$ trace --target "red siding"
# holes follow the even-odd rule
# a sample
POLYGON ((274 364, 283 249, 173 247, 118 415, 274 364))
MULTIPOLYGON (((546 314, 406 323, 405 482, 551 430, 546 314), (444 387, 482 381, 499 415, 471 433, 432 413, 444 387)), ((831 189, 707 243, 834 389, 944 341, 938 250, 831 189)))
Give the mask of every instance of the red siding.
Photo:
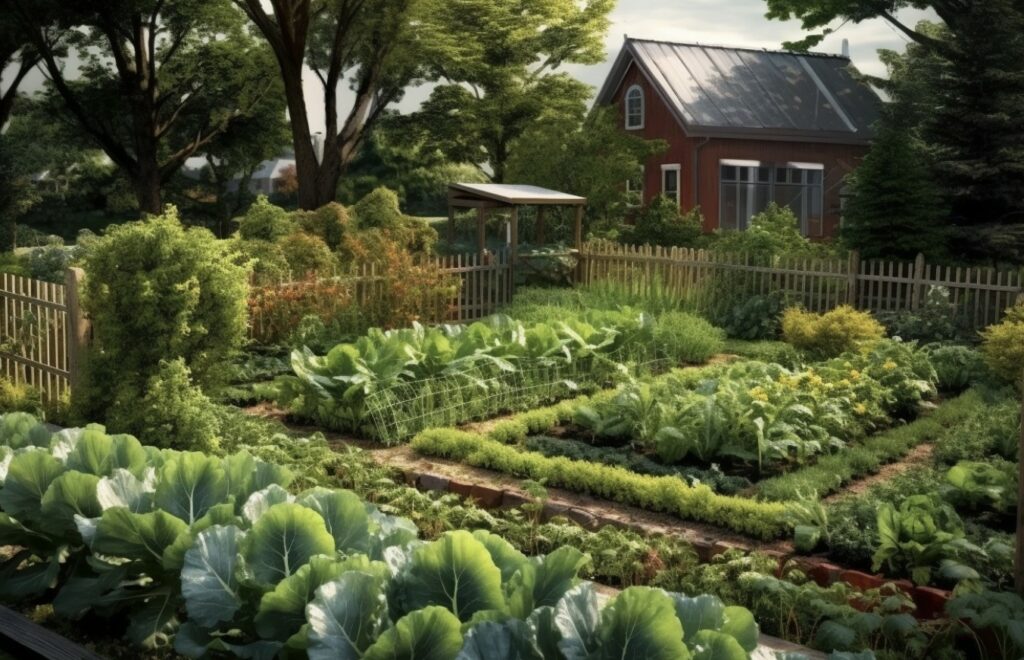
POLYGON ((681 164, 681 206, 686 211, 699 204, 704 215, 705 231, 712 231, 718 227, 719 201, 719 161, 726 158, 756 160, 766 164, 796 161, 820 163, 824 165, 824 237, 834 236, 839 225, 840 195, 844 177, 853 170, 867 151, 866 146, 790 141, 718 138, 689 138, 674 115, 647 78, 635 65, 631 65, 616 92, 614 102, 619 109, 625 127, 623 95, 634 83, 644 88, 645 110, 644 128, 628 132, 650 139, 664 140, 669 147, 666 151, 650 158, 645 165, 644 202, 648 202, 661 192, 661 164, 681 164))

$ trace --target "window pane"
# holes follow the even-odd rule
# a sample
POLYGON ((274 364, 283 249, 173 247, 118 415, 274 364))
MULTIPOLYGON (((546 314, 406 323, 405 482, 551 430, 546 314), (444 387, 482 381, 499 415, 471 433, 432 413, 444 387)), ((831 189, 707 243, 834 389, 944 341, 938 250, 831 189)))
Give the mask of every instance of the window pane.
POLYGON ((737 168, 734 166, 722 166, 721 171, 721 177, 723 181, 737 181, 737 168))
POLYGON ((822 182, 822 170, 807 170, 807 183, 814 185, 820 185, 822 182))
POLYGON ((788 169, 783 167, 777 167, 776 170, 776 175, 775 179, 777 183, 786 183, 787 177, 788 169))
POLYGON ((750 181, 751 177, 751 168, 745 167, 741 167, 739 170, 739 181, 744 182, 750 181))
POLYGON ((720 229, 737 229, 738 201, 738 192, 739 188, 736 184, 722 183, 721 188, 720 229))
POLYGON ((766 167, 758 167, 757 170, 757 181, 764 183, 768 183, 770 180, 770 168, 766 167))

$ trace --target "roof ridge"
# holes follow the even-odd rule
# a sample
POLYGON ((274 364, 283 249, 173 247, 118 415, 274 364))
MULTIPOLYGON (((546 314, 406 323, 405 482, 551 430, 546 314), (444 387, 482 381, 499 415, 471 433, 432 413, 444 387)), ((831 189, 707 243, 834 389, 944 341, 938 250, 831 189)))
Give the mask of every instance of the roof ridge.
POLYGON ((675 46, 680 46, 749 52, 762 53, 783 54, 797 56, 829 58, 851 61, 851 58, 835 53, 828 53, 812 51, 800 51, 780 49, 759 48, 695 42, 685 42, 654 39, 638 38, 626 36, 624 41, 631 42, 639 42, 656 43, 675 46))

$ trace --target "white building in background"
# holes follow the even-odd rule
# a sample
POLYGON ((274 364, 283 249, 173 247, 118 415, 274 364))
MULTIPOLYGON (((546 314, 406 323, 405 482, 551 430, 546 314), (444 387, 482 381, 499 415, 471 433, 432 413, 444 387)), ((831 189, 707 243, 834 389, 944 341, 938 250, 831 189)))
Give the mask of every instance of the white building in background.
MULTIPOLYGON (((253 175, 249 182, 249 189, 254 194, 270 195, 276 191, 287 170, 295 167, 295 157, 289 156, 281 156, 262 162, 253 175)), ((182 175, 191 179, 198 180, 202 179, 203 172, 208 166, 206 158, 197 156, 188 158, 181 171, 182 175)), ((228 189, 233 192, 238 188, 239 180, 235 179, 230 183, 228 189)))

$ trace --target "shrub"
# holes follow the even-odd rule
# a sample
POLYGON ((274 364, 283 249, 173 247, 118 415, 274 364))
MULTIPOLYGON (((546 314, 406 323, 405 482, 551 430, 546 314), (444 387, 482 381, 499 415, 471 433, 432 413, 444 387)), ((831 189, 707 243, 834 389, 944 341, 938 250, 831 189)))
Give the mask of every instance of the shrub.
POLYGON ((160 362, 158 372, 148 380, 145 393, 140 400, 134 392, 129 391, 115 402, 108 415, 110 425, 122 431, 135 435, 145 442, 166 449, 189 450, 211 452, 217 450, 219 433, 219 422, 213 404, 191 380, 190 373, 183 360, 179 359, 160 362))
POLYGON ((50 282, 63 283, 65 279, 65 270, 81 255, 81 249, 77 247, 68 247, 58 244, 53 244, 35 248, 27 255, 27 266, 30 277, 50 282))
POLYGON ((701 364, 723 349, 724 333, 702 318, 682 312, 667 312, 657 318, 654 334, 655 344, 669 359, 692 364, 701 364))
POLYGON ((325 242, 317 236, 300 231, 295 231, 280 239, 277 243, 288 265, 292 279, 302 279, 315 275, 328 276, 332 274, 337 262, 335 257, 325 242))
POLYGON ((348 210, 340 204, 332 202, 314 211, 297 211, 293 216, 302 230, 323 240, 332 251, 339 248, 345 235, 350 229, 351 222, 348 210))
POLYGON ((997 376, 1008 382, 1024 382, 1024 302, 1010 309, 1001 323, 991 326, 982 333, 983 341, 982 352, 986 363, 997 376))
POLYGON ((790 208, 771 202, 765 210, 751 218, 748 229, 740 231, 727 230, 716 234, 717 240, 711 244, 712 249, 723 252, 746 253, 761 255, 772 255, 805 253, 827 249, 815 245, 801 234, 798 219, 790 208))
POLYGON ((844 352, 854 350, 862 343, 876 341, 884 337, 884 328, 867 312, 858 311, 847 305, 843 305, 823 314, 814 314, 795 307, 788 308, 782 318, 782 330, 785 340, 797 348, 817 357, 824 358, 834 357, 844 352))
POLYGON ((914 340, 931 342, 952 340, 957 338, 960 332, 957 321, 956 306, 949 301, 949 289, 943 287, 931 286, 922 304, 917 311, 884 312, 879 314, 878 318, 887 328, 891 336, 898 336, 905 340, 914 340))
POLYGON ((620 237, 623 243, 668 246, 693 246, 703 234, 703 218, 698 206, 684 214, 680 213, 679 203, 663 195, 657 197, 637 215, 634 226, 625 226, 620 237))
POLYGON ((355 204, 352 208, 356 226, 360 229, 398 229, 402 223, 403 218, 397 193, 385 187, 378 187, 355 204))
POLYGON ((787 304, 785 292, 777 291, 765 295, 759 294, 745 297, 731 307, 723 306, 718 308, 719 312, 713 316, 712 320, 725 331, 729 337, 748 340, 776 339, 780 332, 780 318, 787 304))
POLYGON ((88 249, 85 261, 86 275, 82 302, 92 321, 93 343, 86 360, 83 384, 72 393, 77 412, 91 419, 103 419, 116 394, 124 405, 132 405, 125 397, 143 398, 149 378, 158 372, 161 361, 180 358, 200 385, 217 383, 217 366, 244 341, 246 329, 247 270, 237 264, 238 256, 205 229, 185 229, 178 220, 177 211, 170 206, 162 216, 114 227, 88 249))
POLYGON ((291 233, 296 227, 295 222, 284 209, 274 205, 265 196, 260 195, 239 221, 239 235, 244 239, 274 241, 291 233))
POLYGON ((961 391, 985 377, 987 370, 981 353, 975 349, 958 345, 946 345, 940 344, 925 346, 926 351, 937 375, 937 386, 940 390, 949 391, 961 391))
POLYGON ((253 283, 259 285, 284 282, 290 279, 290 266, 280 245, 274 242, 263 240, 247 240, 236 238, 226 241, 239 256, 238 263, 251 269, 253 283))
POLYGON ((42 416, 44 409, 44 405, 41 392, 35 388, 24 383, 15 383, 5 378, 0 377, 0 410, 7 412, 16 411, 30 413, 37 416, 42 416))

